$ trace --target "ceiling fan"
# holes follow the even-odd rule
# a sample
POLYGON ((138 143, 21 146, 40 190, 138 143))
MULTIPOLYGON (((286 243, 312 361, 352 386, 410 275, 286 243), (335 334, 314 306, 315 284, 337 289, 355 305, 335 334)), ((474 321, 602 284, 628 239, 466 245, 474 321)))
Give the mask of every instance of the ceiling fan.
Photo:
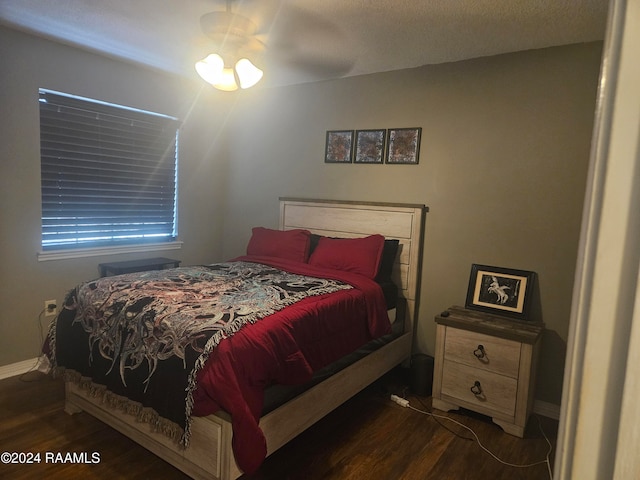
POLYGON ((276 75, 279 69, 294 70, 311 78, 335 78, 347 73, 354 65, 354 59, 345 56, 340 47, 345 35, 330 21, 286 2, 271 1, 241 2, 242 13, 232 10, 233 0, 225 0, 225 8, 205 13, 200 19, 201 29, 211 43, 214 52, 196 64, 196 70, 207 81, 222 90, 232 90, 254 86, 262 77, 263 68, 276 75))

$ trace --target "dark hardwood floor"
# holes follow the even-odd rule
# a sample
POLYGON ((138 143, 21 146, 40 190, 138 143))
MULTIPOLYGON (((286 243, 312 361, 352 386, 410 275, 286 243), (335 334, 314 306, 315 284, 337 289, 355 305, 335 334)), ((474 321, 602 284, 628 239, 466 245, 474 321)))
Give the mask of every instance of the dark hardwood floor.
MULTIPOLYGON (((390 393, 406 394, 402 370, 396 370, 369 387, 268 458, 257 474, 243 480, 322 480, 397 479, 480 480, 536 480, 549 478, 548 467, 543 463, 527 468, 519 468, 503 465, 480 448, 467 431, 446 420, 436 419, 396 404, 389 400, 390 393)), ((0 452, 25 452, 40 453, 42 462, 30 465, 0 464, 0 478, 23 479, 187 479, 185 475, 117 432, 85 413, 70 416, 63 412, 63 384, 35 371, 20 377, 14 377, 0 381, 0 452), (85 452, 90 462, 95 451, 99 455, 99 463, 66 464, 45 462, 46 452, 79 454, 85 452)), ((469 412, 447 413, 435 412, 455 419, 473 429, 486 447, 503 460, 517 465, 545 461, 549 447, 541 431, 541 426, 554 447, 557 433, 557 421, 535 416, 530 420, 524 440, 506 434, 484 417, 469 412)), ((408 395, 412 407, 430 411, 430 398, 408 395)))

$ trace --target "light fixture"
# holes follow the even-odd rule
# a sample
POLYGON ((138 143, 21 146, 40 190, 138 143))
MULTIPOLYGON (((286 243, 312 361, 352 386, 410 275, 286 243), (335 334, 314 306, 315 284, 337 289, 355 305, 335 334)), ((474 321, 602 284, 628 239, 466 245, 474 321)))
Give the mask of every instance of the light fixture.
POLYGON ((250 88, 258 83, 261 79, 264 72, 254 65, 251 61, 246 58, 242 58, 235 64, 235 71, 242 89, 250 88))
POLYGON ((238 89, 238 85, 243 89, 249 88, 257 84, 261 79, 263 75, 263 71, 258 68, 248 58, 241 58, 231 67, 225 65, 225 60, 218 54, 213 53, 196 63, 195 68, 199 75, 207 82, 211 84, 217 89, 225 91, 234 91, 238 89))

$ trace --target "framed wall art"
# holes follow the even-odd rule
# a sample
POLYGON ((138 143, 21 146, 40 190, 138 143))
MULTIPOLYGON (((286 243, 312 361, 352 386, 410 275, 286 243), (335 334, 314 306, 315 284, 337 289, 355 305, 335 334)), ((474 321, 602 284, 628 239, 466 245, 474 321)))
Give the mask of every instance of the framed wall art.
POLYGON ((352 130, 335 130, 326 132, 325 159, 325 163, 352 163, 354 131, 352 130))
POLYGON ((382 164, 384 159, 385 151, 386 129, 379 130, 356 130, 355 163, 367 163, 382 164))
POLYGON ((389 129, 387 142, 388 148, 386 159, 386 163, 391 164, 418 164, 420 147, 421 133, 422 128, 405 128, 389 129))
POLYGON ((483 311, 499 315, 503 315, 523 320, 529 320, 531 299, 536 272, 473 264, 471 270, 465 307, 469 309, 483 311))

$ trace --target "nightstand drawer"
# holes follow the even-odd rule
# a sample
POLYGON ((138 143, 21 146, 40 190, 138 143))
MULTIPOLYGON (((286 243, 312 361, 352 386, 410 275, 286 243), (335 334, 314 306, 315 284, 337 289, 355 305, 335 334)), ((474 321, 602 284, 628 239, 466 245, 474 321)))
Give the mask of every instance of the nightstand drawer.
POLYGON ((473 367, 511 377, 517 380, 520 360, 521 343, 510 340, 461 329, 448 327, 446 331, 446 336, 444 356, 445 360, 461 363, 473 367))
POLYGON ((441 394, 462 401, 478 407, 478 411, 486 413, 482 410, 490 410, 508 416, 513 416, 515 411, 517 387, 518 383, 516 379, 445 360, 443 369, 441 394), (472 392, 472 386, 475 391, 477 395, 472 392))

